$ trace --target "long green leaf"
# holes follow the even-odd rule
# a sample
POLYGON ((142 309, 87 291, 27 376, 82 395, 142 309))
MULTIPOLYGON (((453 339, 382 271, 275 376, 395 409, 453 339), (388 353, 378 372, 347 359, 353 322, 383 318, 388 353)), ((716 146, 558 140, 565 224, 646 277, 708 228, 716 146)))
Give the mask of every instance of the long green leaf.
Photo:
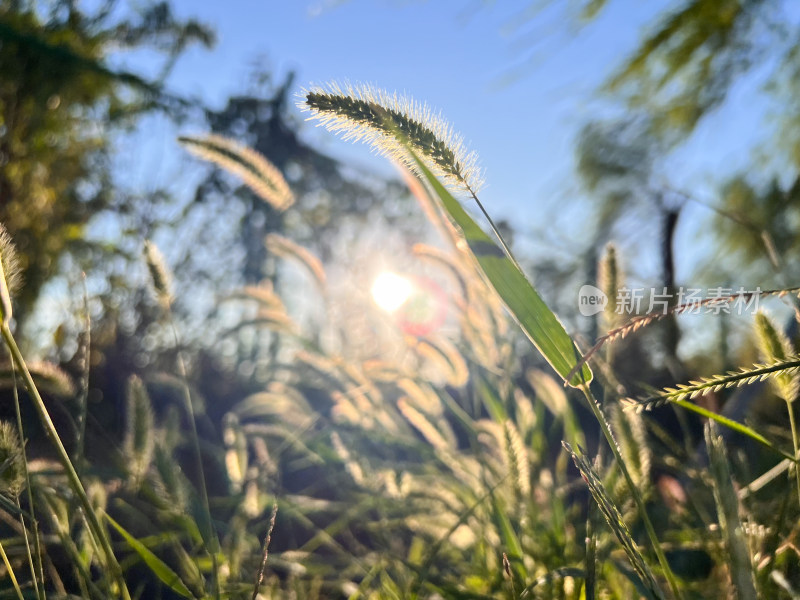
POLYGON ((106 514, 105 516, 109 523, 114 527, 157 577, 174 592, 186 598, 194 598, 194 596, 176 573, 143 544, 129 533, 111 517, 106 514))
MULTIPOLYGON (((471 217, 414 152, 409 146, 409 152, 448 215, 461 231, 468 246, 475 257, 481 270, 527 336, 559 375, 565 380, 580 359, 581 354, 559 320, 544 302, 528 279, 511 258, 471 217)), ((587 364, 568 381, 570 385, 577 387, 592 380, 592 372, 587 364)))
POLYGON ((527 571, 524 565, 523 559, 525 555, 520 541, 516 533, 504 507, 495 494, 492 494, 492 506, 496 525, 499 531, 502 543, 507 555, 515 576, 522 585, 527 585, 527 571))

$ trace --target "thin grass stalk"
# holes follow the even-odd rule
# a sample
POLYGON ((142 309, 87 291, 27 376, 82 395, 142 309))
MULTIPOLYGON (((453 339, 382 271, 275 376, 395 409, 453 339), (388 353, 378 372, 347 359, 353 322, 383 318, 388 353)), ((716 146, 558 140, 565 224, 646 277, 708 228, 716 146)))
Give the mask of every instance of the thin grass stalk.
POLYGON ((511 567, 507 554, 503 551, 502 558, 503 568, 506 576, 508 577, 510 588, 512 598, 516 599, 517 597, 514 581, 514 574, 511 567))
POLYGON ((107 566, 119 586, 119 591, 124 600, 131 600, 121 568, 115 556, 109 540, 98 519, 97 515, 88 498, 78 475, 66 451, 27 366, 7 323, 3 322, 0 326, 0 331, 13 359, 22 375, 34 406, 47 433, 57 453, 58 459, 65 471, 71 488, 76 495, 83 509, 90 529, 94 536, 99 542, 106 559, 107 566))
POLYGON ((586 535, 585 540, 586 546, 585 563, 586 561, 585 586, 585 600, 595 600, 596 576, 596 552, 597 540, 594 529, 594 514, 596 509, 592 503, 589 504, 586 526, 586 535))
POLYGON ((84 322, 85 327, 83 337, 79 349, 82 353, 82 362, 81 383, 78 398, 78 426, 76 450, 78 461, 78 466, 80 467, 85 454, 85 433, 88 408, 88 398, 91 340, 91 319, 89 308, 88 290, 86 284, 86 277, 84 272, 82 281, 83 287, 83 305, 85 317, 84 322))
POLYGON ((671 568, 661 547, 660 542, 646 510, 646 506, 639 490, 632 478, 628 470, 609 425, 588 385, 584 384, 581 388, 591 411, 598 422, 602 432, 608 443, 631 492, 640 514, 653 550, 675 598, 679 600, 683 598, 679 584, 671 568))
POLYGON ((180 350, 178 335, 169 305, 166 308, 172 331, 177 352, 177 360, 179 375, 182 381, 183 398, 190 427, 190 433, 199 481, 199 488, 203 510, 204 528, 213 543, 212 548, 208 548, 212 563, 215 600, 220 600, 221 594, 217 554, 219 547, 219 543, 216 532, 213 526, 201 452, 199 438, 185 364, 180 350))
MULTIPOLYGON (((787 402, 787 407, 789 416, 793 445, 795 460, 800 459, 800 439, 798 436, 798 432, 793 408, 791 403, 787 402)), ((795 478, 798 494, 798 502, 800 502, 800 465, 796 462, 791 465, 795 474, 795 478)))
POLYGON ((0 542, 0 557, 1 557, 19 599, 20 600, 25 600, 17 580, 13 569, 8 558, 3 546, 2 542, 0 542))
POLYGON ((469 193, 474 200, 482 214, 483 214, 495 236, 501 245, 506 255, 511 261, 517 269, 524 273, 524 272, 520 265, 517 261, 493 220, 488 213, 472 188, 465 183, 466 186, 469 193))
POLYGON ((776 296, 780 298, 790 295, 800 295, 800 287, 793 287, 789 288, 774 289, 731 294, 731 295, 717 298, 711 297, 696 302, 692 302, 671 306, 667 311, 655 312, 634 316, 624 324, 609 331, 597 339, 595 345, 584 354, 573 368, 567 379, 568 380, 578 372, 586 362, 596 354, 606 343, 625 338, 629 334, 633 333, 650 324, 664 319, 668 317, 704 307, 712 303, 725 303, 730 304, 738 300, 750 302, 754 297, 761 298, 776 296))
MULTIPOLYGON (((28 468, 27 456, 24 455, 23 470, 31 520, 32 531, 34 540, 34 553, 37 558, 34 562, 24 516, 21 511, 19 497, 16 498, 17 506, 20 510, 20 520, 29 561, 35 593, 38 600, 45 600, 44 587, 44 578, 40 538, 37 519, 36 519, 30 475, 28 468), (39 580, 42 584, 42 589, 39 588, 39 580)), ((18 432, 20 440, 23 445, 23 454, 25 451, 24 443, 25 438, 20 406, 16 375, 13 360, 11 364, 12 374, 14 405, 18 432)))
POLYGON ((40 600, 46 600, 43 589, 44 583, 44 579, 41 561, 40 547, 37 530, 34 537, 35 541, 34 545, 35 547, 32 551, 29 537, 19 497, 16 497, 16 503, 17 508, 20 512, 20 523, 27 556, 36 598, 40 600), (40 590, 39 583, 40 579, 42 583, 42 587, 40 590), (34 561, 33 555, 36 554, 37 560, 34 561))
POLYGON ((251 600, 257 600, 260 587, 262 583, 268 560, 271 537, 275 526, 278 509, 277 499, 274 499, 270 520, 263 545, 262 560, 257 576, 251 600))
POLYGON ((150 241, 144 241, 144 255, 154 293, 163 310, 172 333, 177 355, 177 366, 181 383, 183 401, 190 429, 190 435, 197 473, 202 508, 204 541, 210 541, 210 548, 205 544, 211 558, 215 599, 219 600, 221 596, 218 556, 220 545, 216 531, 213 526, 197 426, 188 379, 187 371, 181 350, 179 337, 172 312, 172 279, 171 274, 158 247, 150 241))

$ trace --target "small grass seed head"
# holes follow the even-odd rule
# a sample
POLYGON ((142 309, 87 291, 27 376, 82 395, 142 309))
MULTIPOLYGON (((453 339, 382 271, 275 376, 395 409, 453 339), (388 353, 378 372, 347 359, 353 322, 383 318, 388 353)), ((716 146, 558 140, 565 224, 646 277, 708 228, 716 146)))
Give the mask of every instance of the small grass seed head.
POLYGON ((148 240, 144 245, 144 254, 154 292, 158 301, 167 306, 171 303, 172 295, 171 291, 172 283, 172 278, 164 260, 163 256, 157 246, 148 240))
POLYGON ((13 296, 18 290, 21 284, 21 280, 19 262, 15 247, 10 236, 4 226, 0 223, 0 318, 4 325, 8 325, 12 317, 12 300, 13 296))
POLYGON ((0 493, 6 494, 15 497, 19 495, 25 487, 26 476, 25 471, 25 460, 23 448, 16 430, 12 424, 6 421, 0 421, 0 493))

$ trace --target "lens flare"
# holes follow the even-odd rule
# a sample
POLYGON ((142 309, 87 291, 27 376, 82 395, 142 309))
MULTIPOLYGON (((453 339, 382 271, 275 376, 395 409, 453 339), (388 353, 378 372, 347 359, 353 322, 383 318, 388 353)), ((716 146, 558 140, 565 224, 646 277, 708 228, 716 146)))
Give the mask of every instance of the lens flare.
POLYGON ((400 308, 409 298, 413 291, 413 284, 407 279, 394 273, 388 272, 384 272, 377 277, 373 285, 372 290, 373 299, 379 307, 388 312, 391 313, 400 308))

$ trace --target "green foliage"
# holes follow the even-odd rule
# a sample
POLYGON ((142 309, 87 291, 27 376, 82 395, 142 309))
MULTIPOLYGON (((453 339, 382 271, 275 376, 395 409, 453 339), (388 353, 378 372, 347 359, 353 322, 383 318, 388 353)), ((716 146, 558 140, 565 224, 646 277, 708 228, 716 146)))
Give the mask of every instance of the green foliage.
MULTIPOLYGON (((323 235, 351 213, 385 209, 374 201, 380 187, 347 178, 336 162, 301 145, 285 115, 288 81, 266 101, 236 97, 225 110, 207 115, 216 135, 182 139, 187 147, 244 180, 247 190, 213 172, 198 190, 198 203, 218 197, 247 206, 238 224, 246 257, 237 292, 224 299, 224 309, 241 319, 217 338, 210 328, 198 332, 221 354, 230 341, 267 339, 269 353, 256 349, 231 370, 213 370, 197 354, 187 363, 170 311, 181 295, 154 246, 147 244, 144 258, 160 305, 152 323, 165 321, 171 343, 158 372, 128 380, 124 435, 104 432, 102 450, 70 458, 70 385, 56 413, 38 381, 57 381, 60 371, 24 362, 6 318, 2 331, 37 417, 53 445, 41 459, 15 440, 19 453, 2 461, 7 472, 29 469, 29 500, 17 497, 22 485, 0 494, 4 530, 0 546, 8 578, 0 591, 44 597, 238 598, 472 598, 791 597, 800 584, 793 541, 799 532, 800 487, 775 474, 796 462, 798 438, 792 413, 798 360, 793 340, 762 314, 755 318, 764 363, 711 377, 692 371, 689 384, 671 384, 651 368, 657 353, 640 329, 684 312, 682 307, 624 322, 611 310, 597 317, 610 330, 585 357, 520 268, 498 228, 488 219, 497 240, 489 236, 436 175, 478 202, 467 158, 442 122, 428 123, 429 113, 417 104, 363 89, 352 97, 331 90, 310 92, 307 103, 331 126, 374 141, 412 169, 407 181, 426 217, 443 236, 443 248, 418 244, 413 253, 447 304, 447 328, 421 333, 396 316, 381 314, 352 289, 349 300, 367 334, 360 334, 346 311, 335 312, 332 289, 346 260, 323 235), (741 387, 757 395, 761 381, 774 381, 790 412, 791 429, 751 414, 737 421, 709 401, 741 387), (695 449, 685 410, 706 418, 706 455, 695 449), (631 403, 637 412, 623 412, 630 378, 617 377, 626 365, 648 397, 631 403), (668 431, 663 410, 654 418, 638 412, 664 403, 676 409, 683 432, 668 431), (315 296, 325 316, 309 320, 295 299, 315 296), (311 279, 302 289, 291 268, 299 266, 311 279), (243 144, 223 136, 244 129, 243 144), (333 211, 340 191, 346 211, 333 211), (741 450, 722 435, 738 434, 741 450), (67 415, 57 429, 50 413, 67 415)), ((644 63, 655 55, 665 64, 653 101, 670 105, 668 81, 679 75, 708 79, 720 65, 696 61, 703 52, 720 54, 741 35, 758 4, 692 1, 660 30, 614 85, 651 75, 644 63)), ((120 82, 149 95, 153 87, 102 67, 109 37, 82 37, 58 21, 43 33, 39 12, 17 10, 7 41, 76 69, 57 92, 79 94, 76 72, 87 73, 84 106, 89 113, 105 101, 122 113, 141 109, 117 88, 120 82)), ((599 216, 604 238, 636 191, 650 191, 652 149, 633 128, 586 129, 581 167, 588 188, 610 200, 599 216)), ((128 23, 113 30, 120 39, 137 44, 153 31, 180 45, 202 33, 188 24, 181 34, 161 4, 138 28, 128 23)), ((105 150, 53 121, 75 153, 70 175, 85 181, 86 157, 105 150)), ((611 298, 623 283, 620 249, 611 245, 602 261, 598 280, 611 298)), ((719 97, 701 89, 674 119, 685 132, 719 97)), ((56 185, 33 170, 14 194, 29 194, 56 185)), ((655 193, 651 198, 667 225, 680 210, 655 193)), ((587 18, 599 11, 604 2, 583 2, 587 18)), ((54 257, 64 248, 55 227, 54 257)))
POLYGON ((780 11, 778 2, 764 2, 760 0, 692 0, 673 10, 668 10, 655 30, 647 36, 640 46, 608 84, 611 90, 629 89, 632 102, 636 105, 643 105, 657 114, 657 125, 663 134, 688 133, 706 113, 715 107, 723 100, 737 76, 752 65, 760 44, 764 43, 757 34, 769 32, 768 24, 773 23, 780 11), (676 92, 674 82, 680 82, 676 92))
POLYGON ((114 9, 115 2, 101 3, 92 10, 83 10, 71 1, 34 1, 6 2, 0 8, 0 179, 0 220, 12 235, 21 251, 20 261, 26 284, 18 299, 26 306, 32 306, 43 284, 59 271, 59 258, 67 251, 86 250, 82 235, 86 224, 95 214, 118 205, 113 193, 109 142, 113 132, 133 125, 139 116, 157 110, 176 116, 188 105, 165 92, 160 81, 148 81, 131 73, 111 70, 106 61, 119 49, 153 48, 165 58, 164 73, 189 42, 211 43, 214 37, 198 23, 176 21, 166 2, 144 4, 139 14, 114 9))

